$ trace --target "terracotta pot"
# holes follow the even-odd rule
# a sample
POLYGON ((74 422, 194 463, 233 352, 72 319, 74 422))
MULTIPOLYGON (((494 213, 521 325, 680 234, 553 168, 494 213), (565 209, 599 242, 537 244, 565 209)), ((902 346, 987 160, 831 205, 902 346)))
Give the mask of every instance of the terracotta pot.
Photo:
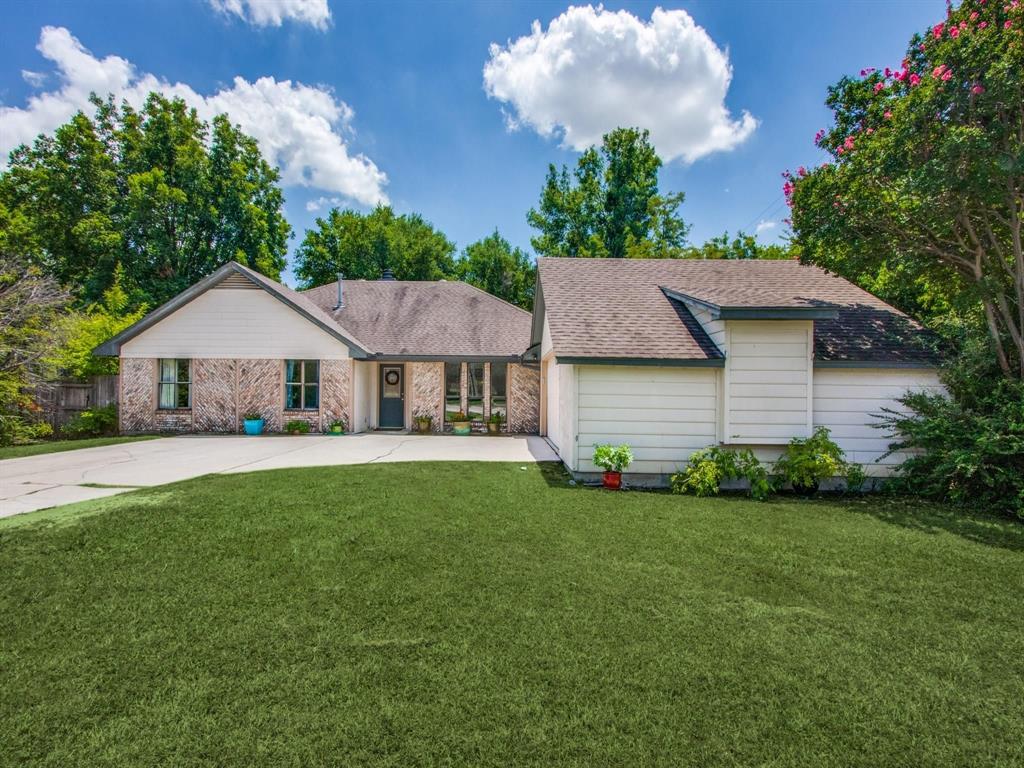
POLYGON ((607 471, 603 473, 603 487, 612 490, 617 490, 621 488, 621 472, 607 471))

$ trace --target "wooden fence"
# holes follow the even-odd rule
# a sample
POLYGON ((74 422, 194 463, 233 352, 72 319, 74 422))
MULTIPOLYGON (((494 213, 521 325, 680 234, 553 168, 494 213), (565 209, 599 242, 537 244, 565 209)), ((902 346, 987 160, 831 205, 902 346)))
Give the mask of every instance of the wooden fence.
POLYGON ((116 403, 118 399, 118 375, 113 375, 93 376, 89 382, 55 382, 40 388, 37 392, 36 401, 43 409, 43 419, 51 424, 56 431, 84 410, 116 403))

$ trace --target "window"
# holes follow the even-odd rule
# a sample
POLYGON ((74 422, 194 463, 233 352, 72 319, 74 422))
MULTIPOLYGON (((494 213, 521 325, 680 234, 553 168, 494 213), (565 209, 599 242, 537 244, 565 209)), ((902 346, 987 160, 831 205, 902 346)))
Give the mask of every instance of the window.
POLYGON ((186 409, 191 407, 190 392, 191 368, 189 359, 159 359, 159 393, 158 408, 163 409, 186 409))
POLYGON ((467 390, 467 415, 471 421, 479 421, 483 419, 484 390, 484 363, 468 363, 467 390))
POLYGON ((319 360, 286 360, 286 374, 285 409, 290 410, 317 410, 319 406, 319 360))
POLYGON ((491 363, 490 374, 490 400, 491 406, 490 415, 500 414, 502 421, 506 421, 507 415, 507 363, 503 362, 491 363))
POLYGON ((455 362, 446 362, 444 366, 445 388, 445 421, 451 421, 451 415, 461 410, 461 363, 455 362))

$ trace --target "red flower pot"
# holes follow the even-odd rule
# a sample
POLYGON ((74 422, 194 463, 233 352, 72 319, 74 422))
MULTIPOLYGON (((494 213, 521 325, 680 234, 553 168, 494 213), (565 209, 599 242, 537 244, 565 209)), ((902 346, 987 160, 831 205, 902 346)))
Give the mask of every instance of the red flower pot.
POLYGON ((621 488, 621 472, 607 471, 603 473, 603 487, 612 490, 617 490, 621 488))

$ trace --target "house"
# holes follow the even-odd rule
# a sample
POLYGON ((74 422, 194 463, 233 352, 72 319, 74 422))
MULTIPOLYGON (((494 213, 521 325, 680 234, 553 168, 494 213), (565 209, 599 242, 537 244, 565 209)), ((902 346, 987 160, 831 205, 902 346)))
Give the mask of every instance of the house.
POLYGON ((892 438, 873 425, 884 408, 899 408, 896 398, 913 389, 940 390, 930 335, 917 323, 865 291, 818 268, 791 261, 556 259, 540 258, 534 308, 530 355, 541 362, 540 428, 572 472, 583 477, 598 470, 590 461, 595 444, 630 443, 637 461, 630 468, 634 481, 660 481, 683 465, 693 451, 712 445, 752 448, 761 460, 773 461, 791 438, 808 436, 816 426, 826 426, 849 459, 863 464, 869 475, 886 475, 903 456, 885 456, 892 438))
POLYGON ((884 408, 898 408, 896 399, 911 389, 940 390, 930 335, 914 321, 865 291, 818 268, 789 261, 539 259, 533 315, 458 281, 342 280, 298 293, 239 264, 229 263, 97 349, 98 354, 120 356, 120 410, 122 431, 238 432, 247 411, 261 414, 272 432, 294 419, 307 420, 316 431, 343 417, 353 431, 410 428, 414 414, 431 414, 435 431, 445 430, 452 412, 469 412, 479 431, 492 412, 504 415, 508 432, 544 434, 572 473, 584 478, 598 470, 590 461, 595 444, 630 443, 637 459, 630 469, 632 482, 660 482, 683 465, 693 451, 712 445, 751 447, 762 460, 772 461, 791 438, 808 436, 816 426, 826 426, 849 457, 873 475, 886 475, 902 456, 885 456, 892 438, 873 426, 884 408))
POLYGON ((415 414, 431 415, 435 432, 447 427, 447 415, 460 410, 470 415, 479 431, 490 414, 501 413, 508 432, 538 432, 539 368, 522 359, 530 338, 531 314, 465 283, 453 281, 413 282, 395 280, 387 273, 380 281, 346 280, 306 291, 298 292, 232 261, 97 348, 95 354, 120 357, 120 424, 122 432, 239 432, 246 412, 260 413, 269 431, 279 431, 291 420, 306 420, 314 431, 324 431, 335 419, 344 419, 352 431, 410 428, 415 414))

